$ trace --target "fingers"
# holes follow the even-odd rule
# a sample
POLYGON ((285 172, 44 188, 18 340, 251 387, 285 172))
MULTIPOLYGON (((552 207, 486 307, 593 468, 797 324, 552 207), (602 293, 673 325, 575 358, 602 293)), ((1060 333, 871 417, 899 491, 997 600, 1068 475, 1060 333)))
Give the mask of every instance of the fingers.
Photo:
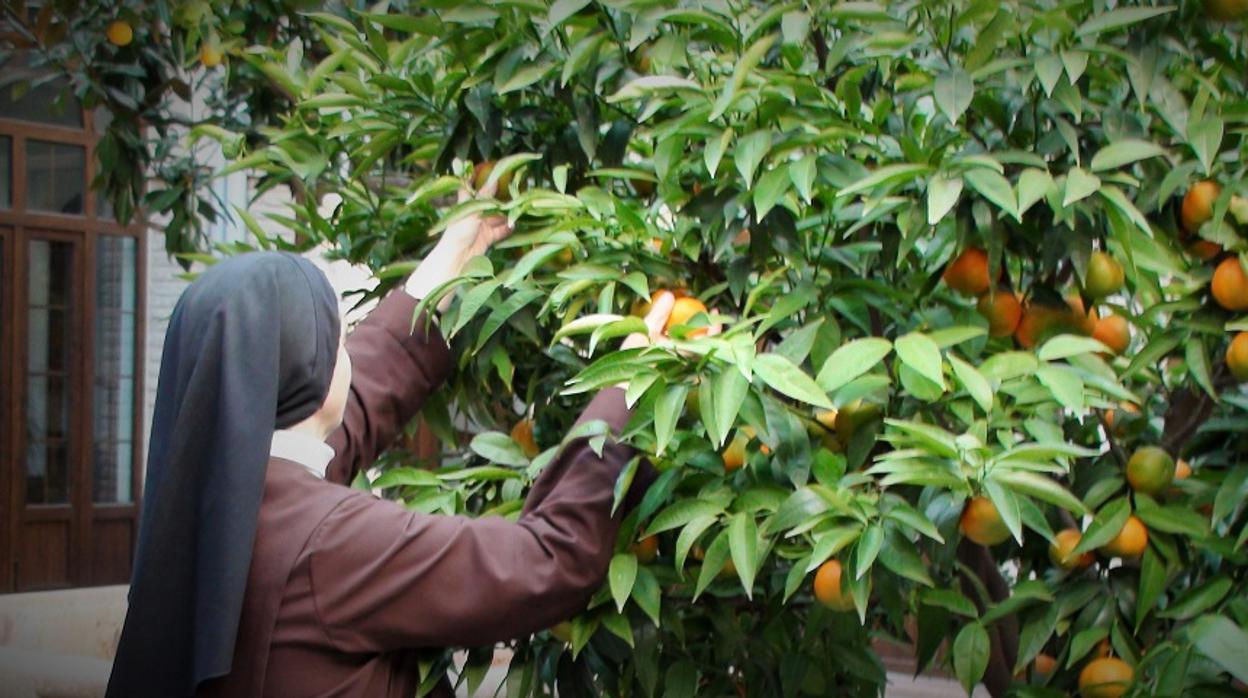
POLYGON ((653 297, 651 307, 644 319, 647 326, 650 337, 655 340, 662 335, 675 303, 675 298, 670 292, 662 291, 653 297))
POLYGON ((491 182, 487 177, 487 181, 478 189, 477 194, 480 197, 493 197, 496 195, 498 187, 498 180, 491 182))
MULTIPOLYGON (((708 326, 706 336, 714 336, 719 334, 723 331, 723 327, 722 323, 715 323, 708 326)), ((711 309, 709 313, 712 316, 719 315, 718 309, 711 309)))
POLYGON ((500 241, 510 235, 513 231, 513 227, 509 224, 508 219, 504 216, 497 215, 487 217, 482 221, 479 235, 484 235, 489 244, 500 241))

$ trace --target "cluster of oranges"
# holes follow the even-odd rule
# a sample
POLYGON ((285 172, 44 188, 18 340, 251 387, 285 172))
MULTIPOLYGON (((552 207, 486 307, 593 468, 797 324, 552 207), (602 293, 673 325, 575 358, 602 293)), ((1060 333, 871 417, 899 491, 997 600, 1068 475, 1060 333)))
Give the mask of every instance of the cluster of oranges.
MULTIPOLYGON (((1069 296, 1065 309, 1038 304, 1024 303, 1016 294, 1006 289, 994 288, 997 275, 991 273, 987 252, 977 247, 969 247, 948 265, 942 278, 951 289, 965 295, 978 297, 977 309, 988 321, 990 335, 994 337, 1013 337, 1023 348, 1031 348, 1051 334, 1067 332, 1089 335, 1099 340, 1117 355, 1127 350, 1130 342, 1130 331, 1128 321, 1120 315, 1110 314, 1100 317, 1096 310, 1085 310, 1082 298, 1076 294, 1069 296)), ((1105 252, 1094 252, 1089 260, 1083 292, 1089 299, 1100 300, 1121 290, 1126 279, 1122 264, 1105 252)))
MULTIPOLYGON (((1240 259, 1235 255, 1228 255, 1216 264, 1210 287, 1211 294, 1218 305, 1227 310, 1235 312, 1248 311, 1248 276, 1240 259)), ((1180 211, 1180 220, 1184 236, 1190 238, 1195 235, 1199 228, 1212 218, 1214 204, 1221 193, 1221 186, 1209 179, 1193 185, 1184 196, 1180 211)), ((1248 382, 1248 333, 1239 332, 1232 340, 1226 354, 1226 363, 1237 381, 1248 382)), ((1189 244, 1188 249, 1196 256, 1207 261, 1218 257, 1224 251, 1221 246, 1206 240, 1199 239, 1189 244)), ((1248 218, 1248 201, 1233 195, 1230 207, 1233 216, 1242 223, 1244 218, 1248 218)))

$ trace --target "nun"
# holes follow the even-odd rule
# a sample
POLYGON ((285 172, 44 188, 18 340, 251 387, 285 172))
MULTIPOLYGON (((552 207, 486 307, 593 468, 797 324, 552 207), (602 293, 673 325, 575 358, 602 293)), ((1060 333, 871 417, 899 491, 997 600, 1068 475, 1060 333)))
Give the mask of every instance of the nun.
MULTIPOLYGON (((634 453, 625 445, 609 442, 598 456, 583 438, 569 443, 536 480, 518 520, 426 515, 346 485, 387 448, 449 374, 455 360, 436 326, 413 317, 419 300, 510 231, 502 219, 467 218, 451 226, 404 287, 389 294, 345 337, 334 291, 323 274, 305 259, 286 253, 250 253, 210 267, 184 291, 172 315, 163 352, 146 473, 145 494, 127 614, 107 691, 108 698, 281 696, 413 697, 419 685, 418 653, 421 649, 491 644, 547 628, 582 609, 604 579, 622 514, 611 515, 614 481, 634 453)), ((629 417, 622 389, 613 386, 595 395, 578 420, 604 420, 617 435, 629 417)), ((626 337, 625 347, 643 346, 660 333, 673 304, 670 294, 660 294, 646 320, 652 334, 626 337)), ((453 695, 445 677, 432 695, 453 695)))

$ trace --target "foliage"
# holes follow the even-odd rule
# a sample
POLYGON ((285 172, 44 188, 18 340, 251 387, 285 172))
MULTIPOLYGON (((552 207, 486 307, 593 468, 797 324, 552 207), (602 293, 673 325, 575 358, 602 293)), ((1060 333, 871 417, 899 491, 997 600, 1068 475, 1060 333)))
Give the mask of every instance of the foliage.
MULTIPOLYGON (((1102 642, 1135 668, 1137 695, 1220 695, 1245 679, 1248 399, 1221 362, 1230 332, 1248 325, 1208 299, 1212 265, 1187 253, 1178 200, 1199 179, 1216 179, 1223 188, 1198 236, 1242 257, 1248 247, 1229 208, 1245 191, 1246 50, 1243 26, 1207 20, 1199 3, 897 2, 503 2, 440 0, 414 11, 311 15, 325 53, 314 60, 297 48, 248 48, 249 60, 296 104, 234 163, 311 193, 284 224, 395 281, 453 217, 498 209, 515 221, 518 233, 441 291, 461 293, 441 322, 462 360, 452 386, 424 415, 458 455, 429 473, 396 463, 380 480, 412 509, 516 516, 525 487, 550 459, 587 394, 625 379, 635 412, 625 434, 662 473, 625 522, 607 584, 572 625, 570 646, 546 632, 518 642, 510 681, 522 695, 558 684, 562 693, 644 694, 866 694, 881 689, 885 673, 870 644, 882 637, 914 642, 921 666, 940 661, 967 686, 987 675, 995 693, 1043 696, 1074 690, 1080 670, 1102 642), (952 258, 970 246, 984 249, 1005 293, 1018 292, 1041 333, 1034 349, 989 333, 974 299, 954 292, 940 278, 952 258), (689 334, 713 319, 700 314, 656 350, 612 351, 615 339, 639 326, 632 313, 655 289, 682 287, 727 323, 715 338, 689 334), (1112 357, 1068 306, 1098 249, 1122 264, 1126 285, 1096 307, 1130 322, 1131 349, 1112 357), (1109 544, 1132 513, 1147 526, 1149 544, 1141 559, 1108 558, 1067 573, 1048 557, 1055 530, 1082 529, 1077 554, 1109 544), (957 524, 965 502, 977 494, 993 502, 1011 536, 989 550, 1005 577, 975 569, 957 524), (1123 474, 1130 453, 1153 444, 1189 461, 1194 474, 1155 496, 1130 491, 1123 474), (832 557, 842 562, 856 612, 837 613, 812 602, 811 572, 832 557), (450 204, 474 162, 498 160, 493 176, 515 170, 507 199, 450 204), (542 453, 530 460, 506 434, 522 413, 535 415, 542 453), (746 467, 726 473, 719 451, 750 428, 746 467), (658 534, 659 558, 639 566, 629 543, 658 534), (1057 659, 1052 673, 1031 670, 1040 653, 1057 659), (317 209, 329 191, 342 197, 326 218, 317 209)), ((628 490, 636 465, 622 473, 616 500, 628 490)), ((471 683, 484 671, 476 662, 462 674, 471 683)), ((234 133, 204 132, 235 144, 234 133)))

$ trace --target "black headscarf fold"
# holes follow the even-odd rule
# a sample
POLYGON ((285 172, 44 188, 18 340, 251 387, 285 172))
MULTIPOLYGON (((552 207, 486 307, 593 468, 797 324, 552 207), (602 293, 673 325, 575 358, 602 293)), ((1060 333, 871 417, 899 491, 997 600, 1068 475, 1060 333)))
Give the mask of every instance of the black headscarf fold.
POLYGON ((335 293, 322 272, 304 259, 287 253, 252 253, 213 265, 185 290, 173 313, 165 340, 154 413, 129 607, 107 693, 108 698, 188 696, 204 681, 230 672, 254 540, 273 430, 294 425, 315 413, 327 397, 337 355, 340 324, 335 293))

